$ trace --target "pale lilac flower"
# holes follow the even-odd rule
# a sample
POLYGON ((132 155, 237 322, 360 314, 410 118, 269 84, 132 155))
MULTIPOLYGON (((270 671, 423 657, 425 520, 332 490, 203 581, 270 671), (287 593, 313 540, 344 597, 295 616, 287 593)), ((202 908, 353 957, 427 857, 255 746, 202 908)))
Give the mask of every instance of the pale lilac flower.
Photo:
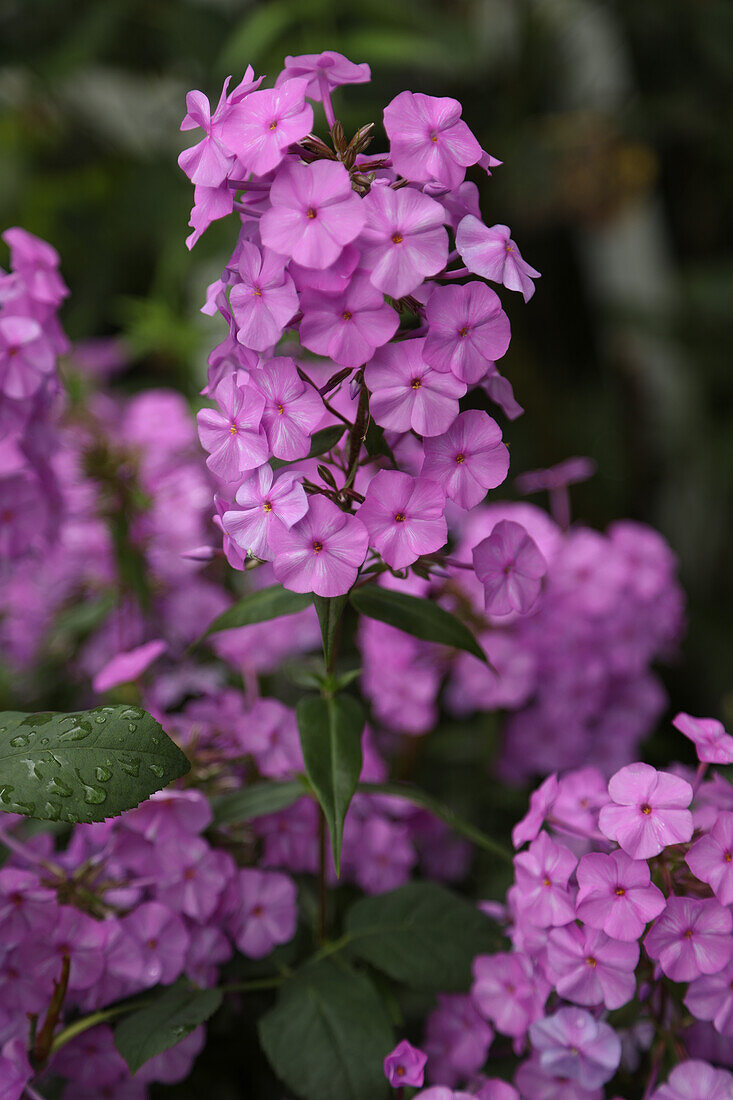
POLYGON ((645 937, 644 945, 650 958, 658 960, 663 972, 674 981, 689 981, 703 974, 714 974, 725 967, 733 954, 733 918, 730 911, 714 899, 701 899, 673 896, 668 899, 665 911, 655 922, 645 937))
POLYGON ((37 391, 45 377, 53 372, 56 360, 53 349, 39 323, 29 316, 0 316, 0 389, 8 398, 21 399, 29 397, 37 391))
POLYGON ((250 958, 259 959, 270 953, 276 945, 289 942, 294 936, 297 924, 297 894, 295 884, 289 876, 275 872, 264 872, 251 867, 239 871, 236 879, 231 887, 229 900, 230 914, 228 918, 227 927, 239 950, 250 958))
POLYGON ((365 892, 377 894, 397 888, 406 882, 417 860, 417 856, 406 826, 375 816, 370 818, 362 825, 356 850, 358 857, 355 862, 354 876, 357 883, 365 892))
POLYGON ((289 529, 281 526, 272 530, 270 536, 271 548, 274 554, 273 568, 276 577, 285 587, 297 592, 312 592, 327 597, 345 594, 352 586, 367 553, 369 538, 365 525, 356 517, 348 514, 321 495, 311 497, 307 514, 289 529))
POLYGON ((304 77, 308 79, 305 95, 316 102, 322 101, 329 128, 333 127, 335 118, 331 101, 331 91, 335 88, 346 84, 367 83, 371 77, 370 67, 367 63, 355 64, 338 52, 329 50, 318 54, 309 54, 286 57, 284 70, 279 74, 275 84, 279 87, 284 82, 293 78, 304 77))
POLYGON ((261 423, 266 432, 270 450, 279 459, 290 461, 305 457, 309 452, 312 433, 323 417, 324 407, 321 398, 315 389, 300 378, 294 361, 288 357, 278 357, 266 361, 251 377, 252 384, 260 393, 264 400, 261 423))
POLYGON ((294 712, 274 698, 259 699, 247 716, 245 729, 239 739, 241 749, 253 755, 261 775, 274 778, 290 776, 303 769, 302 754, 294 712))
POLYGON ((236 508, 225 511, 222 517, 222 525, 225 532, 244 553, 268 561, 272 555, 269 545, 269 534, 272 526, 282 523, 288 528, 304 516, 308 508, 308 501, 301 483, 289 474, 281 474, 276 480, 269 464, 265 464, 244 480, 236 492, 236 508))
POLYGON ((602 931, 589 928, 584 929, 574 923, 552 930, 548 939, 545 973, 560 996, 576 1004, 586 1006, 604 1004, 607 1009, 616 1009, 632 1000, 636 991, 635 969, 639 960, 639 947, 637 942, 624 942, 610 938, 602 931))
POLYGON ((729 1036, 733 1035, 733 964, 728 963, 725 968, 713 975, 703 975, 691 982, 684 999, 685 1005, 698 1020, 711 1021, 719 1034, 729 1036))
POLYGON ((363 365, 372 357, 376 348, 386 344, 395 334, 399 325, 399 316, 384 300, 382 293, 373 286, 365 275, 357 275, 342 294, 333 296, 314 291, 304 291, 301 303, 304 315, 298 331, 303 345, 318 354, 326 356, 341 365, 354 368, 363 365))
POLYGON ((510 229, 504 225, 487 226, 473 215, 467 215, 459 224, 456 234, 456 248, 470 272, 504 285, 508 289, 521 292, 525 302, 529 301, 535 290, 532 280, 540 277, 540 273, 523 260, 515 243, 511 238, 510 229))
POLYGON ((427 362, 437 370, 450 371, 467 384, 475 384, 495 368, 493 363, 507 352, 511 337, 510 323, 497 294, 482 283, 473 281, 463 285, 438 286, 431 294, 426 306, 428 333, 423 354, 427 362))
POLYGON ((270 189, 270 207, 260 219, 260 233, 264 245, 308 268, 326 269, 337 260, 343 248, 356 238, 363 229, 365 218, 363 202, 352 189, 349 174, 342 164, 321 159, 309 165, 290 160, 279 171, 270 189))
POLYGON ((149 799, 124 816, 124 829, 139 833, 148 841, 157 844, 187 836, 194 836, 204 831, 212 823, 213 815, 210 804, 200 791, 191 789, 183 790, 170 788, 154 793, 149 799))
POLYGON ((31 871, 6 866, 0 869, 0 941, 5 949, 12 948, 27 938, 35 936, 47 936, 56 920, 55 892, 42 885, 37 875, 31 871))
POLYGON ((20 1038, 13 1038, 4 1044, 0 1056, 0 1097, 4 1100, 20 1100, 25 1092, 25 1088, 34 1075, 34 1071, 29 1062, 25 1043, 20 1038))
POLYGON ((507 418, 513 421, 524 413, 523 407, 516 401, 511 382, 496 371, 482 381, 481 386, 492 401, 500 407, 507 418))
POLYGON ((624 851, 634 859, 647 859, 658 854, 668 845, 689 841, 693 831, 692 815, 688 809, 693 797, 692 787, 685 780, 666 772, 659 772, 648 764, 634 763, 619 770, 610 780, 608 789, 612 804, 601 807, 598 826, 604 835, 617 842, 624 851))
POLYGON ((577 859, 568 848, 553 841, 544 830, 530 845, 528 849, 514 857, 517 896, 521 898, 522 914, 527 921, 540 927, 558 926, 566 924, 575 919, 575 907, 568 885, 568 881, 577 863, 577 859))
POLYGON ((619 849, 608 854, 592 852, 581 857, 576 873, 579 887, 577 903, 577 917, 591 927, 603 930, 608 935, 621 941, 636 941, 642 933, 647 923, 663 913, 666 903, 663 893, 651 882, 650 870, 646 861, 632 858, 619 849))
POLYGON ((530 796, 529 809, 524 818, 519 821, 512 831, 512 842, 515 848, 519 848, 528 841, 534 840, 541 830, 546 818, 551 810, 558 792, 558 782, 556 773, 551 773, 530 796))
POLYGON ((132 682, 140 678, 145 671, 169 648, 166 641, 162 639, 154 639, 132 650, 116 654, 93 678, 92 685, 94 692, 98 694, 104 693, 121 684, 132 682))
POLYGON ((261 352, 275 345, 282 335, 285 326, 293 317, 298 309, 298 297, 293 281, 285 271, 283 258, 267 250, 261 251, 250 241, 241 241, 239 248, 237 272, 239 281, 233 286, 230 295, 230 302, 237 330, 237 339, 243 346, 261 352))
POLYGON ((59 272, 60 257, 56 249, 48 242, 38 237, 21 227, 9 227, 2 234, 2 240, 9 246, 11 268, 21 279, 25 290, 33 302, 56 308, 69 294, 69 290, 59 272))
POLYGON ((237 481, 241 474, 258 467, 267 461, 270 455, 267 436, 260 426, 266 401, 262 394, 251 385, 238 383, 236 375, 228 375, 218 384, 212 396, 218 405, 218 409, 203 409, 197 414, 198 432, 202 445, 209 454, 206 464, 216 476, 227 482, 237 481))
POLYGON ((576 1081, 572 1080, 562 1073, 554 1073, 542 1066, 539 1055, 535 1054, 520 1064, 515 1075, 515 1081, 523 1100, 605 1100, 605 1091, 601 1089, 588 1089, 576 1081))
POLYGON ((503 1034, 516 1038, 522 1037, 534 1021, 542 1017, 544 1006, 551 988, 542 974, 535 971, 531 959, 520 952, 477 956, 473 962, 473 981, 471 995, 480 1012, 503 1034))
POLYGON ((412 429, 424 436, 435 436, 446 432, 457 416, 459 410, 458 399, 466 393, 466 386, 451 374, 444 374, 434 371, 422 358, 424 339, 413 339, 381 348, 365 368, 365 382, 372 394, 370 408, 375 421, 380 425, 393 431, 406 432, 412 429))
POLYGON ((673 720, 673 725, 695 744, 699 760, 704 763, 725 764, 733 764, 733 737, 727 734, 721 722, 712 718, 695 718, 681 711, 673 720))
POLYGON ((305 101, 306 79, 292 79, 279 88, 254 91, 230 108, 220 127, 221 140, 239 159, 247 171, 261 176, 276 168, 286 154, 289 145, 303 139, 313 128, 313 109, 305 101))
MULTIPOLYGON (((452 1086, 476 1073, 484 1065, 494 1032, 478 1012, 470 996, 459 994, 439 994, 437 1000, 437 1006, 428 1016, 423 1045, 428 1056, 428 1079, 452 1086)), ((453 1093, 453 1097, 463 1097, 464 1093, 453 1093)))
POLYGON ((426 438, 424 442, 425 457, 421 474, 440 483, 449 499, 453 500, 459 507, 468 510, 481 502, 489 489, 497 488, 505 479, 509 468, 509 453, 502 440, 501 430, 495 421, 482 411, 469 410, 458 415, 446 433, 426 438))
POLYGON ((513 1086, 503 1080, 496 1078, 492 1078, 484 1081, 480 1088, 475 1094, 476 1100, 520 1100, 519 1094, 513 1086))
POLYGON ((426 478, 413 478, 401 471, 381 470, 373 477, 358 515, 367 528, 371 544, 381 555, 384 561, 394 569, 402 569, 416 561, 421 555, 435 552, 445 545, 447 538, 447 525, 444 517, 445 495, 439 484, 426 478))
POLYGON ((695 876, 710 886, 720 903, 726 905, 733 904, 733 813, 724 810, 718 814, 709 832, 698 839, 688 851, 685 860, 695 876))
POLYGON ((410 187, 394 190, 387 186, 373 186, 362 202, 367 219, 360 240, 363 256, 363 265, 369 269, 371 282, 379 289, 394 298, 400 298, 415 291, 427 276, 436 274, 444 268, 448 257, 448 237, 444 225, 447 217, 442 206, 435 200, 410 187))
MULTIPOLYGON (((139 905, 120 919, 121 927, 137 944, 142 953, 142 971, 141 980, 146 987, 161 984, 167 985, 174 981, 183 971, 190 940, 181 917, 166 906, 156 901, 150 901, 139 905)), ((128 946, 123 941, 119 965, 127 967, 128 946)))
POLYGON ((209 920, 215 910, 220 897, 233 872, 233 862, 228 853, 213 849, 201 838, 188 839, 182 852, 177 841, 172 841, 157 848, 161 867, 155 887, 156 897, 173 911, 182 913, 201 924, 209 920))
POLYGON ((37 982, 50 977, 57 981, 61 973, 62 962, 65 956, 70 959, 69 989, 76 991, 89 989, 97 983, 104 972, 106 947, 109 935, 109 926, 68 905, 62 905, 57 909, 55 924, 50 934, 46 938, 26 940, 18 950, 20 968, 32 973, 37 982))
POLYGON ((197 185, 194 189, 194 204, 191 210, 189 224, 193 231, 186 239, 186 247, 191 250, 211 223, 232 213, 234 206, 234 192, 225 182, 216 187, 210 187, 203 185, 197 185))
POLYGON ((446 97, 440 98, 403 90, 384 108, 384 124, 390 143, 390 153, 395 170, 406 178, 421 183, 435 181, 454 191, 464 179, 466 168, 478 162, 482 154, 481 147, 465 122, 461 120, 462 106, 457 100, 446 97))
POLYGON ((179 127, 183 131, 199 128, 204 131, 204 137, 195 145, 183 151, 178 158, 179 166, 193 184, 216 188, 226 179, 235 162, 234 154, 221 142, 221 124, 229 109, 227 91, 230 78, 226 78, 217 107, 212 115, 208 97, 200 91, 194 90, 187 93, 186 100, 187 113, 179 127))
POLYGON ((427 1061, 427 1054, 415 1047, 406 1040, 402 1040, 397 1045, 384 1059, 384 1073, 390 1085, 394 1087, 400 1087, 405 1086, 418 1087, 422 1086, 424 1078, 424 1068, 427 1061))
POLYGON ((667 1082, 653 1093, 649 1100, 729 1100, 733 1095, 733 1076, 725 1070, 717 1069, 706 1062, 698 1060, 688 1060, 676 1066, 672 1071, 667 1082))
POLYGON ((534 1050, 539 1052, 540 1066, 556 1075, 565 1076, 588 1089, 599 1088, 613 1076, 620 1062, 621 1052, 620 1040, 613 1028, 602 1021, 598 1021, 587 1011, 574 1008, 561 1008, 557 1013, 531 1025, 530 1036, 534 1050))
POLYGON ((476 545, 472 551, 474 569, 483 586, 486 611, 491 615, 500 616, 516 613, 523 615, 530 611, 536 603, 540 593, 542 578, 548 570, 546 560, 525 528, 511 520, 500 520, 493 528, 491 534, 476 545))

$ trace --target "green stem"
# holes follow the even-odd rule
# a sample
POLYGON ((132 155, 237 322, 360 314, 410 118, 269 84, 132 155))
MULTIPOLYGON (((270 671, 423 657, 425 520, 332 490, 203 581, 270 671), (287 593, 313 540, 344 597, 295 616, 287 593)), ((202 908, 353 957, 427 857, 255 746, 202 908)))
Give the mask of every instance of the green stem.
POLYGON ((318 809, 319 817, 319 860, 318 883, 318 943, 325 944, 327 929, 328 892, 326 872, 327 860, 327 827, 325 815, 320 805, 318 809))
POLYGON ((51 1053, 54 1053, 78 1035, 108 1020, 145 1006, 150 1003, 150 998, 144 998, 98 1011, 75 1021, 62 1030, 56 1037, 51 1046, 51 1053))

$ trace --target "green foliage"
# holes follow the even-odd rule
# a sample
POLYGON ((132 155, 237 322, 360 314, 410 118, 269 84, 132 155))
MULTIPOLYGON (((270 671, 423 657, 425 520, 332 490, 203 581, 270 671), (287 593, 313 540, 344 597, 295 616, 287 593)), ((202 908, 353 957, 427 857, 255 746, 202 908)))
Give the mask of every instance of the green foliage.
POLYGON ((222 1001, 222 991, 218 989, 203 989, 193 988, 184 980, 170 987, 152 1002, 123 1019, 117 1027, 114 1036, 115 1044, 133 1075, 151 1058, 174 1046, 217 1011, 222 1001))
POLYGON ((378 620, 421 639, 466 651, 488 664, 487 657, 469 629, 461 622, 433 601, 370 584, 353 590, 350 596, 350 602, 359 613, 378 620))
POLYGON ((297 780, 273 781, 253 784, 212 800, 215 825, 228 825, 250 820, 256 817, 281 811, 292 805, 307 792, 304 782, 297 780))
POLYGON ((327 669, 330 669, 339 635, 341 620, 346 603, 348 599, 348 595, 326 598, 313 594, 313 602, 318 615, 322 638, 324 658, 327 669))
POLYGON ((281 989, 276 1006, 265 1014, 259 1022, 259 1035, 265 1053, 276 1073, 300 1100, 380 1100, 387 1092, 382 1066, 382 1061, 394 1044, 391 1029, 383 1004, 368 977, 334 960, 323 960, 306 966, 281 989))
POLYGON ((86 712, 25 714, 16 712, 0 712, 0 809, 44 820, 89 823, 102 821, 132 808, 155 792, 190 771, 188 760, 152 717, 139 707, 119 705, 98 707, 86 712))
POLYGON ((389 893, 363 898, 349 910, 346 925, 351 951, 394 979, 416 988, 434 991, 467 990, 470 983, 471 961, 476 954, 497 950, 497 936, 489 919, 472 904, 435 883, 412 882, 389 893))
POLYGON ((362 763, 361 736, 365 721, 364 711, 356 699, 346 695, 323 697, 313 696, 302 698, 297 707, 297 720, 306 773, 321 806, 329 829, 335 866, 339 874, 344 820, 359 779, 362 763))
POLYGON ((250 625, 297 613, 311 604, 311 595, 291 592, 278 583, 251 593, 238 600, 236 604, 218 616, 210 625, 202 639, 221 631, 250 625))
MULTIPOLYGON (((332 450, 338 442, 346 429, 346 425, 340 424, 321 429, 312 435, 308 458, 315 458, 332 450)), ((269 461, 274 470, 293 464, 293 461, 303 461, 303 459, 288 461, 274 458, 269 461)))

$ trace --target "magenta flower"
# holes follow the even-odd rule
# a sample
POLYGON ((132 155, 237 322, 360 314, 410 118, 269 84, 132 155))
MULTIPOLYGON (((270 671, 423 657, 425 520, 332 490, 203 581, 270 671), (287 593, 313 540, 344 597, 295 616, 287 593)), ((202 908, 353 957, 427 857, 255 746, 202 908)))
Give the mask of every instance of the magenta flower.
POLYGON ((733 1093, 733 1076, 725 1070, 717 1069, 705 1062, 698 1060, 688 1060, 676 1066, 671 1072, 667 1083, 654 1091, 650 1100, 716 1100, 729 1100, 733 1093))
POLYGON ((575 1004, 586 1006, 603 1004, 608 1009, 616 1009, 633 999, 636 987, 635 970, 639 960, 639 947, 637 942, 624 942, 609 938, 603 931, 588 928, 584 929, 573 923, 566 926, 553 929, 548 938, 545 972, 560 996, 575 1004))
POLYGON ((685 780, 666 772, 658 772, 648 764, 635 763, 618 770, 609 782, 608 789, 612 804, 601 807, 599 818, 599 828, 604 835, 617 842, 624 851, 634 859, 647 859, 658 854, 668 845, 689 841, 693 831, 692 815, 688 809, 693 797, 692 787, 685 780))
POLYGON ((368 82, 371 77, 370 67, 367 63, 357 64, 352 62, 343 55, 335 51, 325 51, 320 54, 310 54, 286 57, 284 70, 279 74, 276 83, 278 87, 285 81, 297 77, 307 77, 306 96, 315 101, 322 101, 329 128, 333 127, 335 119, 330 94, 333 89, 342 85, 368 82))
POLYGON ((227 927, 239 950, 250 958, 259 959, 269 954, 275 946, 289 942, 294 936, 297 924, 297 894, 295 884, 289 876, 275 872, 264 872, 250 867, 239 871, 236 879, 231 888, 230 906, 231 910, 227 927))
POLYGON ((266 431, 270 450, 277 458, 287 461, 292 461, 306 456, 309 452, 312 433, 324 415, 324 407, 318 392, 302 380, 292 359, 287 357, 277 357, 269 360, 251 376, 252 383, 264 398, 261 424, 266 431))
POLYGON ((410 872, 418 858, 407 827, 378 816, 372 816, 360 827, 354 870, 354 876, 358 885, 367 893, 382 893, 403 885, 409 878, 410 872))
MULTIPOLYGON (((120 922, 121 929, 130 936, 142 953, 142 961, 140 982, 145 986, 171 983, 182 973, 190 940, 182 919, 166 906, 156 901, 140 904, 123 917, 120 922)), ((112 972, 126 973, 129 955, 129 946, 123 940, 120 946, 120 958, 108 963, 112 972)))
POLYGON ((467 167, 477 163, 482 155, 481 147, 465 122, 461 120, 462 107, 458 100, 402 91, 384 108, 384 124, 390 143, 390 154, 396 171, 406 178, 421 183, 435 181, 454 191, 463 181, 467 167))
POLYGON ((22 281, 32 301, 55 308, 69 295, 69 290, 59 272, 60 258, 58 252, 51 244, 19 226, 9 228, 2 233, 2 240, 9 246, 11 269, 22 281))
POLYGON ((242 241, 240 245, 237 271, 239 280, 232 288, 230 295, 231 308, 237 328, 237 341, 244 346, 261 352, 275 345, 282 335, 284 327, 293 317, 298 310, 299 302, 293 281, 285 271, 283 258, 267 250, 263 252, 249 241, 242 241))
POLYGON ((532 961, 528 956, 517 953, 501 953, 494 955, 483 955, 475 958, 473 964, 473 981, 471 995, 479 1011, 503 1034, 520 1039, 534 1021, 542 1017, 544 1006, 551 988, 541 973, 535 972, 532 961))
POLYGON ((477 410, 469 410, 456 417, 448 431, 439 436, 432 436, 424 440, 425 459, 420 474, 440 483, 449 499, 453 500, 459 507, 468 510, 481 502, 489 489, 497 488, 505 479, 509 468, 509 453, 502 440, 501 430, 494 420, 485 413, 477 410))
POLYGON ((12 1038, 3 1045, 0 1057, 0 1094, 4 1100, 20 1100, 25 1093, 26 1086, 34 1076, 34 1071, 30 1064, 24 1041, 19 1038, 12 1038))
POLYGON ((38 322, 28 316, 0 316, 0 391, 10 398, 21 399, 29 397, 37 391, 45 377, 53 372, 55 365, 55 356, 52 347, 38 322))
POLYGON ((281 524, 288 528, 304 516, 308 509, 308 501, 302 485, 290 475, 282 474, 275 481, 272 468, 266 463, 246 478, 237 491, 236 498, 237 508, 226 511, 222 518, 222 525, 227 534, 241 550, 250 555, 268 561, 272 556, 269 544, 269 534, 273 526, 281 524))
POLYGON ((673 725, 695 744, 699 760, 704 763, 727 764, 733 763, 733 737, 727 734, 721 722, 712 718, 695 718, 681 711, 673 720, 673 725))
POLYGON ((438 371, 450 371, 469 385, 477 383, 492 369, 494 362, 505 354, 509 346, 511 335, 509 319, 503 310, 498 295, 482 283, 473 281, 463 285, 438 286, 430 295, 426 308, 428 331, 423 354, 427 362, 438 371))
POLYGON ((188 839, 182 851, 179 841, 170 841, 159 848, 160 865, 165 869, 159 872, 159 880, 156 884, 156 897, 172 910, 181 913, 202 924, 209 920, 217 906, 220 897, 232 874, 232 861, 228 853, 214 850, 201 838, 188 839))
POLYGON ((313 126, 313 109, 305 101, 306 79, 292 79, 279 88, 253 91, 230 108, 220 127, 221 140, 239 159, 247 171, 261 177, 276 168, 286 154, 289 145, 299 141, 311 131, 313 126))
POLYGON ((685 1005, 698 1020, 711 1021, 718 1032, 722 1035, 733 1036, 733 964, 728 963, 725 968, 713 975, 704 975, 691 982, 684 999, 685 1005))
POLYGON ((321 159, 309 165, 290 160, 279 171, 270 189, 270 207, 260 219, 260 235, 265 246, 308 268, 325 269, 336 261, 345 246, 355 239, 363 229, 365 218, 364 203, 352 189, 349 174, 342 164, 321 159))
POLYGON ((55 922, 55 892, 43 886, 35 873, 6 866, 0 870, 0 935, 5 950, 13 947, 29 937, 47 935, 55 922))
POLYGON ((504 225, 487 226, 473 215, 468 214, 460 223, 456 233, 456 247, 469 271, 482 277, 504 285, 508 289, 521 292, 525 302, 529 301, 535 290, 532 280, 540 277, 540 273, 523 260, 515 243, 511 238, 510 229, 504 225))
POLYGON ((49 978, 57 980, 61 972, 62 962, 65 956, 70 959, 69 989, 77 991, 89 989, 99 981, 105 969, 105 955, 110 929, 108 923, 95 920, 86 914, 67 905, 62 905, 56 911, 56 920, 51 934, 43 939, 29 939, 18 948, 19 969, 33 973, 36 982, 40 983, 49 978))
POLYGON ((373 356, 375 349, 387 343, 394 335, 399 325, 399 315, 384 302, 383 294, 373 286, 365 276, 355 276, 344 293, 334 296, 312 291, 304 291, 302 299, 303 318, 299 328, 300 339, 303 345, 318 354, 326 356, 341 365, 354 368, 363 365, 373 356))
POLYGON ((619 1037, 610 1025, 596 1019, 586 1011, 574 1008, 562 1008, 554 1015, 535 1022, 530 1028, 530 1037, 534 1050, 538 1052, 541 1067, 557 1076, 564 1076, 588 1089, 599 1088, 613 1076, 620 1062, 621 1044, 619 1037))
POLYGON ((93 677, 92 686, 95 693, 100 694, 105 692, 118 685, 135 681, 168 649, 168 643, 162 639, 154 639, 132 650, 117 654, 93 677))
POLYGON ((632 858, 619 849, 607 854, 591 852, 582 857, 577 869, 579 890, 577 902, 577 917, 591 927, 602 930, 609 936, 622 941, 635 941, 641 936, 647 923, 663 913, 666 903, 663 893, 652 883, 647 861, 632 858))
POLYGON ((384 1072, 389 1084, 395 1087, 409 1086, 414 1087, 422 1086, 424 1078, 424 1068, 427 1061, 427 1054, 411 1045, 407 1040, 402 1040, 384 1060, 384 1072))
POLYGON ((485 608, 490 615, 500 616, 516 613, 523 615, 530 611, 537 601, 541 588, 541 581, 547 570, 546 560, 524 527, 510 520, 500 520, 493 528, 490 535, 475 546, 472 553, 474 569, 478 578, 484 586, 485 608))
POLYGON ((212 222, 225 217, 233 211, 234 205, 234 192, 225 182, 217 187, 208 187, 204 185, 197 185, 194 189, 194 205, 190 214, 189 225, 193 231, 186 239, 186 247, 191 250, 212 222))
POLYGON ((227 177, 235 162, 234 154, 222 143, 220 136, 222 119, 228 114, 227 90, 230 78, 226 78, 217 107, 212 115, 208 97, 200 91, 189 91, 186 97, 187 113, 179 127, 183 131, 199 128, 204 130, 204 137, 195 145, 183 151, 178 158, 179 166, 193 184, 217 188, 227 177))
POLYGON ((213 816, 208 800, 197 790, 178 790, 173 787, 153 794, 149 799, 127 814, 124 819, 125 828, 141 834, 145 839, 157 845, 168 840, 175 840, 187 835, 194 836, 204 831, 211 823, 213 816))
POLYGON ((710 886, 720 903, 724 905, 733 904, 733 813, 725 811, 718 814, 710 831, 695 842, 687 853, 685 860, 695 876, 710 886))
POLYGON ((645 937, 644 945, 650 958, 658 961, 663 972, 674 981, 689 981, 703 974, 713 974, 723 969, 733 956, 733 918, 730 911, 714 899, 697 899, 686 897, 673 896, 668 899, 665 911, 655 922, 645 937))
POLYGON ((270 532, 270 542, 274 557, 273 566, 276 578, 288 589, 299 592, 314 592, 320 596, 329 597, 345 594, 355 582, 358 571, 367 553, 369 538, 365 525, 357 518, 343 511, 321 495, 311 497, 307 514, 289 529, 281 525, 270 532))
POLYGON ((421 477, 416 479, 400 471, 381 470, 370 481, 365 500, 358 512, 359 519, 367 526, 371 545, 381 554, 384 561, 394 569, 402 569, 416 561, 421 555, 432 553, 444 546, 447 539, 447 525, 444 517, 445 495, 438 483, 421 477))
POLYGON ((236 481, 240 475, 260 466, 267 461, 270 455, 267 436, 260 426, 265 404, 264 396, 250 385, 238 383, 236 374, 225 376, 217 386, 212 395, 219 409, 202 409, 197 415, 198 431, 201 444, 209 454, 206 464, 216 476, 227 482, 236 481))
POLYGON ((466 385, 450 374, 442 374, 433 370, 422 358, 424 339, 411 339, 396 345, 389 345, 378 351, 365 368, 365 382, 372 394, 370 409, 375 421, 381 426, 395 431, 406 432, 411 429, 423 436, 435 436, 446 432, 456 418, 459 410, 458 399, 466 393, 466 385))
POLYGON ((503 1080, 495 1078, 485 1079, 477 1093, 475 1094, 476 1100, 520 1100, 519 1094, 513 1086, 503 1080))
POLYGON ((398 299, 415 291, 427 276, 436 274, 445 267, 448 256, 448 237, 444 225, 447 216, 441 204, 413 188, 405 187, 398 190, 383 186, 373 186, 362 202, 367 219, 360 239, 364 266, 369 269, 372 284, 385 293, 398 299))
POLYGON ((523 916, 530 923, 540 927, 561 926, 575 919, 575 905, 567 884, 578 860, 569 849, 553 841, 544 830, 529 846, 527 850, 514 856, 516 889, 523 916))
POLYGON ((539 833, 554 804, 559 789, 557 776, 555 772, 546 778, 542 783, 530 796, 529 809, 524 818, 519 821, 512 831, 512 842, 515 848, 519 848, 528 841, 534 840, 539 833))

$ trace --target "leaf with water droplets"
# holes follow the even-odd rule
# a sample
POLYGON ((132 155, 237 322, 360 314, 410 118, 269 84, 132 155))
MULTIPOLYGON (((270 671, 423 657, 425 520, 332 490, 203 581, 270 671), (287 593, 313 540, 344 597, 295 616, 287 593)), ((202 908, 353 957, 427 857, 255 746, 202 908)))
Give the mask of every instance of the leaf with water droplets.
POLYGON ((151 1058, 174 1046, 217 1010, 222 1000, 222 990, 193 988, 184 980, 180 980, 149 1004, 126 1017, 117 1027, 115 1033, 115 1044, 133 1075, 151 1058))
POLYGON ((0 809, 45 820, 89 823, 101 821, 130 809, 189 770, 188 760, 152 717, 140 708, 122 705, 98 707, 86 712, 29 714, 0 712, 0 809))

